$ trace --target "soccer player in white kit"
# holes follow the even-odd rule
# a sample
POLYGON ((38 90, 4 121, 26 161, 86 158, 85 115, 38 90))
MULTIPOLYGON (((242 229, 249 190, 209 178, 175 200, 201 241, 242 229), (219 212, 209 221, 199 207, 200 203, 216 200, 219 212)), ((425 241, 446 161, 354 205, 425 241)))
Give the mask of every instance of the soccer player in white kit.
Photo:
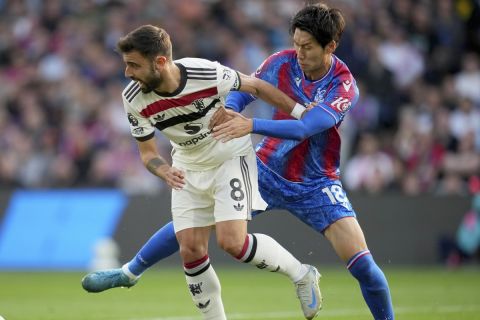
POLYGON ((247 234, 247 223, 252 209, 266 209, 266 204, 258 192, 256 159, 249 135, 223 143, 213 140, 209 126, 211 116, 223 105, 225 96, 232 90, 248 92, 299 118, 305 109, 276 88, 260 79, 244 75, 216 62, 196 58, 172 59, 172 46, 169 35, 161 28, 146 24, 134 30, 119 40, 117 46, 126 66, 124 75, 132 80, 121 94, 132 132, 137 141, 141 159, 148 170, 165 181, 172 189, 172 215, 189 290, 195 304, 205 319, 226 319, 222 301, 220 284, 208 256, 208 241, 211 230, 215 226, 218 245, 237 260, 254 265, 260 269, 286 274, 295 284, 305 317, 311 319, 316 316, 321 307, 322 300, 318 284, 320 275, 313 266, 301 264, 296 258, 269 236, 262 234, 247 234), (159 154, 154 137, 155 127, 169 138, 173 147, 171 167, 159 154))

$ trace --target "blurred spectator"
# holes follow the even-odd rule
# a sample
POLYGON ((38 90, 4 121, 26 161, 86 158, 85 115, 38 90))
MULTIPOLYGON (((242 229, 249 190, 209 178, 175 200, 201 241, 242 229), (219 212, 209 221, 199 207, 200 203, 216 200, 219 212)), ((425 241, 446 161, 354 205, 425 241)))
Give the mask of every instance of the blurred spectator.
POLYGON ((358 152, 347 162, 345 170, 344 179, 346 187, 351 190, 362 190, 371 193, 378 193, 390 185, 393 181, 395 176, 394 163, 390 156, 380 150, 379 142, 373 134, 369 133, 363 133, 360 137, 358 152))
POLYGON ((475 149, 475 137, 474 133, 470 131, 458 142, 458 148, 454 151, 450 151, 445 155, 443 163, 443 172, 448 175, 449 174, 455 174, 460 176, 465 182, 472 176, 476 175, 480 170, 480 157, 479 153, 475 149))
POLYGON ((480 152, 480 109, 475 107, 472 101, 468 98, 462 98, 458 104, 458 108, 452 111, 449 119, 450 131, 452 135, 455 139, 459 141, 463 139, 467 135, 471 134, 474 140, 474 145, 477 152, 480 152))
POLYGON ((378 49, 379 59, 383 66, 393 73, 396 86, 400 89, 407 89, 424 71, 425 67, 424 59, 417 48, 412 43, 408 41, 404 30, 397 26, 392 25, 388 31, 386 31, 386 39, 380 43, 378 49))
POLYGON ((462 64, 462 68, 460 72, 455 76, 455 88, 461 97, 470 99, 478 106, 480 106, 480 60, 477 54, 471 53, 467 53, 461 58, 462 64))
MULTIPOLYGON (((186 1, 166 0, 38 1, 0 1, 0 174, 0 188, 35 188, 96 186, 117 187, 136 193, 156 193, 165 186, 143 169, 136 156, 135 142, 130 136, 120 94, 128 80, 123 76, 124 64, 114 50, 118 38, 142 23, 162 24, 176 41, 174 57, 199 56, 218 61, 250 74, 270 53, 292 46, 287 27, 292 13, 305 4, 304 0, 198 0, 186 1)), ((375 192, 395 188, 409 194, 431 192, 464 194, 466 182, 470 175, 478 174, 480 143, 480 8, 477 0, 406 0, 376 1, 326 0, 332 6, 341 7, 348 19, 344 39, 335 53, 351 67, 361 90, 358 104, 345 119, 346 125, 342 126, 344 161, 351 167, 367 167, 368 178, 347 168, 351 188, 375 192), (377 166, 372 171, 365 163, 377 166), (375 132, 376 138, 370 136, 365 132, 375 132)), ((271 110, 262 103, 246 111, 258 117, 267 117, 271 110)), ((158 142, 163 156, 169 158, 170 144, 159 136, 158 142)))

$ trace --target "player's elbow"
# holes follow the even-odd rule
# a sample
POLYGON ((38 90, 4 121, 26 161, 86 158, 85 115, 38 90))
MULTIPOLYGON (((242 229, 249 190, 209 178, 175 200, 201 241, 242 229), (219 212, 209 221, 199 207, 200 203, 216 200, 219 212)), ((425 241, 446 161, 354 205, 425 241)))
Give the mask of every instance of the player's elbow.
POLYGON ((310 135, 308 131, 304 126, 301 126, 295 130, 293 130, 291 139, 293 140, 302 141, 308 138, 310 135))

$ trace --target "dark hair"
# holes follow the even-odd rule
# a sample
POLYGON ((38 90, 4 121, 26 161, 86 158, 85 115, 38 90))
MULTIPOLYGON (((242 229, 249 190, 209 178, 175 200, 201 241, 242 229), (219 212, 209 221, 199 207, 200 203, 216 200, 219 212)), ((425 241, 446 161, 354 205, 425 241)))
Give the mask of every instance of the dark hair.
POLYGON ((341 12, 339 9, 331 8, 324 4, 320 3, 318 4, 308 5, 295 14, 290 25, 290 32, 292 36, 297 28, 303 31, 310 33, 323 48, 334 39, 338 44, 345 27, 345 21, 341 12))
POLYGON ((119 39, 117 43, 117 50, 121 53, 128 53, 133 51, 137 51, 146 58, 153 58, 158 55, 162 55, 171 60, 172 56, 172 46, 169 35, 164 29, 151 25, 144 25, 132 31, 125 36, 119 39))

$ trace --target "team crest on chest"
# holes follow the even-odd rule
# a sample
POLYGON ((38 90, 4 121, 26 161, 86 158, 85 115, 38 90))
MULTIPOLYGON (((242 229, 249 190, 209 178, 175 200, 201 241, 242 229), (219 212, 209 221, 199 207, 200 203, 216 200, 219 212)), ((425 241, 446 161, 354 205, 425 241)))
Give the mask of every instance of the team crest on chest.
POLYGON ((326 93, 326 90, 321 88, 318 88, 314 97, 314 101, 317 103, 321 103, 324 102, 324 97, 326 93))
POLYGON ((200 111, 204 110, 206 106, 205 105, 203 100, 205 99, 197 99, 192 102, 192 105, 199 111, 200 111))

